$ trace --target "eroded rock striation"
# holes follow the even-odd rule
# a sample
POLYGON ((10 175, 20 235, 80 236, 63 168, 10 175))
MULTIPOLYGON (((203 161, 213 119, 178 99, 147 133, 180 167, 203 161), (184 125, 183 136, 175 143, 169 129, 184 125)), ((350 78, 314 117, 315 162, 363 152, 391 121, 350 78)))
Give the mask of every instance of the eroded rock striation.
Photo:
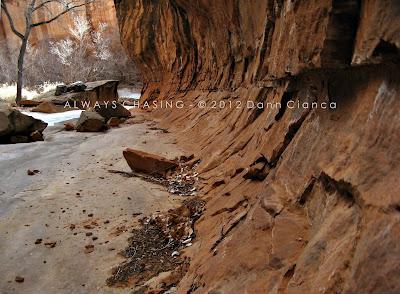
POLYGON ((116 5, 123 44, 142 72, 145 82, 142 101, 183 101, 184 109, 154 109, 153 114, 161 118, 163 124, 177 132, 180 143, 189 147, 201 161, 197 169, 202 180, 201 197, 207 201, 204 213, 195 226, 196 240, 186 253, 190 258, 190 267, 178 286, 178 293, 399 293, 400 267, 400 185, 398 179, 400 172, 400 74, 400 3, 395 0, 348 1, 330 0, 317 1, 255 0, 222 1, 208 0, 189 1, 177 0, 137 1, 118 0, 116 5))

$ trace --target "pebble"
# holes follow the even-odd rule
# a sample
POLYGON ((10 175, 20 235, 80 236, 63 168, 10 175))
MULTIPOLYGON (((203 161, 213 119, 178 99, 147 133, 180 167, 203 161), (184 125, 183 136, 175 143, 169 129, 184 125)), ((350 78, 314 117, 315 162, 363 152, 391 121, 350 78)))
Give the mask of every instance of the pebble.
POLYGON ((15 279, 16 282, 20 283, 24 282, 24 277, 18 276, 16 276, 15 279))
POLYGON ((56 246, 56 242, 47 242, 43 244, 48 248, 54 248, 56 246))
POLYGON ((85 248, 85 253, 90 253, 94 251, 94 245, 93 245, 89 244, 91 245, 86 245, 85 248))

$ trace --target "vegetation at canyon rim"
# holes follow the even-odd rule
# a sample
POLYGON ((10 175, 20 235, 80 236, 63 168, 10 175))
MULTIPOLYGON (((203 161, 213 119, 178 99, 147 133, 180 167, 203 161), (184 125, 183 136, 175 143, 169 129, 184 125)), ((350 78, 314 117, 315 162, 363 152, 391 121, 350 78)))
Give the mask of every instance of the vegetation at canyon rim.
POLYGON ((9 48, 10 44, 0 44, 0 66, 2 70, 0 74, 0 97, 9 100, 16 98, 17 102, 23 97, 30 98, 40 95, 44 90, 49 91, 61 82, 70 83, 79 80, 86 81, 104 79, 117 79, 123 81, 133 81, 138 79, 134 64, 130 62, 121 47, 117 29, 105 23, 99 23, 95 28, 79 10, 81 6, 88 4, 88 1, 36 1, 32 0, 27 5, 25 12, 26 25, 24 34, 20 32, 15 28, 13 19, 22 15, 11 15, 7 9, 7 5, 3 2, 2 7, 10 23, 11 28, 21 41, 17 48, 9 48), (50 23, 66 13, 71 14, 72 22, 68 28, 69 36, 60 40, 44 39, 33 45, 28 41, 31 30, 38 26, 50 23), (46 14, 48 19, 33 23, 33 15, 39 12, 46 14), (47 5, 54 3, 59 4, 60 8, 58 12, 54 13, 48 12, 47 5))

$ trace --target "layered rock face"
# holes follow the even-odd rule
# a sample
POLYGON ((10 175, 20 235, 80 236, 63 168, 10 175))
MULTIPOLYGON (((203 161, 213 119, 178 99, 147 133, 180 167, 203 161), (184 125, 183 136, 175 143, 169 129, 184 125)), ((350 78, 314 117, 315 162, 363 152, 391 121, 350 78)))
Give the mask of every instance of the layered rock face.
POLYGON ((195 225, 196 240, 186 253, 190 258, 190 267, 178 286, 180 293, 396 293, 400 290, 400 185, 398 180, 400 172, 400 74, 400 4, 397 0, 344 1, 334 0, 278 1, 261 0, 247 1, 201 0, 195 1, 173 0, 140 1, 118 0, 116 5, 123 44, 142 72, 145 82, 143 101, 183 101, 185 108, 154 109, 154 115, 160 117, 163 123, 177 132, 181 143, 192 149, 200 163, 198 170, 202 179, 201 195, 207 202, 205 212, 195 225))

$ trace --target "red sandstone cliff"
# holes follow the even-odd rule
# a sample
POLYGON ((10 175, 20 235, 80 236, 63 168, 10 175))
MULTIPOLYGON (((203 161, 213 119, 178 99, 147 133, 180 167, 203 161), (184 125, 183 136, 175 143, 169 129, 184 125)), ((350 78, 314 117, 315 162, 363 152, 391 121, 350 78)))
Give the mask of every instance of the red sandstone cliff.
POLYGON ((400 118, 398 110, 400 106, 399 50, 400 46, 400 3, 395 0, 370 1, 308 0, 304 1, 274 0, 202 0, 194 1, 174 0, 140 1, 118 0, 116 5, 123 44, 141 70, 146 83, 143 100, 183 100, 188 106, 183 110, 155 110, 154 115, 159 116, 164 124, 176 130, 181 138, 180 142, 190 147, 201 162, 198 169, 202 178, 202 196, 207 202, 205 212, 196 224, 196 241, 187 253, 191 260, 189 270, 179 284, 179 293, 396 293, 400 290, 400 207, 400 118), (252 109, 243 106, 247 101, 284 103, 289 100, 300 102, 336 102, 337 109, 284 108, 252 109), (242 107, 204 108, 189 107, 201 101, 242 103, 242 107))

